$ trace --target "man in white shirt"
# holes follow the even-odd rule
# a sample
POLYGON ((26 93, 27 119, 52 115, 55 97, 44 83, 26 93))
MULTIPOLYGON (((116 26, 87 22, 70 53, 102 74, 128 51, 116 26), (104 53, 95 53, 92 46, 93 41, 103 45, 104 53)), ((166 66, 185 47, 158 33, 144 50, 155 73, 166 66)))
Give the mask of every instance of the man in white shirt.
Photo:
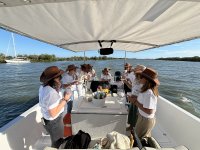
POLYGON ((132 65, 131 65, 128 63, 127 62, 124 66, 124 72, 122 76, 122 80, 124 83, 124 90, 126 95, 128 93, 126 92, 131 92, 131 91, 133 84, 133 83, 135 79, 135 75, 133 71, 132 70, 132 65))

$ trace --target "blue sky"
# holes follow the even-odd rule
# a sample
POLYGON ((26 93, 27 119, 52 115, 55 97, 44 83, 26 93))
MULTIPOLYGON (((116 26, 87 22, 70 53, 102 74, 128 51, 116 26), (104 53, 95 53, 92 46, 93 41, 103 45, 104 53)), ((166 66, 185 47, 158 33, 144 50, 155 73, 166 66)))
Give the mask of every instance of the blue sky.
MULTIPOLYGON (((189 42, 184 42, 168 46, 164 46, 164 47, 153 49, 146 51, 137 52, 135 53, 131 52, 127 52, 126 56, 128 57, 126 58, 136 58, 141 59, 146 58, 150 58, 171 57, 185 57, 200 56, 200 39, 196 39, 198 40, 187 41, 189 42)), ((41 54, 54 54, 58 57, 63 57, 80 56, 84 56, 83 52, 77 52, 77 53, 62 49, 51 45, 34 40, 31 39, 20 35, 14 34, 15 38, 15 44, 16 46, 17 54, 25 54, 29 55, 34 54, 38 55, 41 54)), ((0 29, 0 53, 2 53, 6 54, 7 49, 9 44, 9 41, 11 37, 11 33, 7 31, 0 29)), ((125 54, 124 51, 113 51, 115 52, 111 55, 108 56, 112 57, 124 57, 125 54)), ((96 49, 95 51, 92 51, 86 52, 86 56, 90 57, 93 56, 100 56, 96 49)), ((14 54, 12 46, 10 43, 10 47, 8 51, 8 55, 13 56, 14 54)))

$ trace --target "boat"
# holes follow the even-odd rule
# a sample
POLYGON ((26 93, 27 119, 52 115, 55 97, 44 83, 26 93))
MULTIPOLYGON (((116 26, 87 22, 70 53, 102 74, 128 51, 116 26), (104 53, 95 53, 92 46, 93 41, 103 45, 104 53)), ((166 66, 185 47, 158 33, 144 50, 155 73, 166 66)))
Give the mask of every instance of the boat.
POLYGON ((21 57, 16 57, 18 58, 8 59, 10 60, 6 59, 6 61, 5 59, 6 63, 30 63, 30 60, 25 59, 27 58, 21 57))
POLYGON ((5 62, 8 63, 30 63, 30 59, 29 61, 26 57, 19 57, 17 56, 15 47, 14 34, 12 33, 11 32, 13 45, 14 50, 14 54, 15 54, 14 58, 10 59, 5 59, 5 62))
MULTIPOLYGON (((141 51, 195 39, 200 38, 200 27, 199 29, 200 16, 199 12, 200 8, 200 0, 105 0, 45 0, 41 1, 31 0, 18 1, 0 0, 0 28, 8 30, 39 41, 54 45, 58 47, 76 52, 101 49, 102 51, 111 48, 115 51, 118 50, 133 52, 141 51)), ((160 96, 158 101, 157 122, 152 135, 163 148, 174 147, 182 145, 191 150, 200 150, 199 140, 200 126, 200 119, 179 107, 173 104, 166 99, 160 96)), ((49 137, 42 126, 40 108, 37 104, 0 129, 1 149, 14 149, 18 150, 33 149, 44 149, 45 146, 49 146, 49 137)), ((97 138, 96 135, 103 136, 101 132, 103 128, 107 132, 115 129, 124 132, 117 128, 123 128, 120 124, 120 119, 113 120, 110 122, 104 117, 111 114, 115 117, 125 115, 123 107, 120 115, 112 112, 106 112, 103 114, 101 110, 86 112, 83 108, 80 110, 74 108, 72 115, 72 124, 73 130, 81 128, 92 134, 92 138, 97 138), (95 124, 100 120, 93 117, 96 115, 102 115, 101 124, 95 124), (93 120, 88 119, 88 113, 93 120)))

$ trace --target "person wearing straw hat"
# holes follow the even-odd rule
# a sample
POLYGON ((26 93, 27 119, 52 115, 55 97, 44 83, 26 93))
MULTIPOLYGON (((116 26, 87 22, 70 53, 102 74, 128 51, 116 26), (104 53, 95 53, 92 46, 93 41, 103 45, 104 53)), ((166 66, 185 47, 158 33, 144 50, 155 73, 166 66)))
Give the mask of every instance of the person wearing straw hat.
POLYGON ((51 146, 55 148, 58 148, 60 144, 59 140, 63 138, 64 134, 64 127, 63 123, 62 112, 64 111, 64 107, 70 98, 71 94, 67 93, 64 93, 64 96, 61 96, 59 92, 60 91, 61 83, 60 81, 62 77, 61 75, 65 72, 56 66, 51 66, 46 68, 43 72, 40 77, 40 82, 43 84, 40 86, 39 93, 39 105, 41 108, 41 112, 43 117, 42 119, 43 125, 46 130, 50 135, 51 141, 51 146))
POLYGON ((102 71, 101 77, 101 81, 106 81, 110 82, 113 78, 110 72, 108 71, 112 70, 108 68, 104 68, 102 71))
POLYGON ((91 81, 93 81, 96 76, 96 73, 92 65, 88 64, 87 65, 88 79, 86 80, 91 81))
POLYGON ((77 91, 78 95, 78 97, 81 97, 85 95, 85 89, 84 84, 87 79, 88 73, 88 68, 87 70, 88 65, 86 64, 82 64, 80 68, 76 70, 76 75, 78 82, 76 86, 77 91))
POLYGON ((140 73, 141 77, 140 82, 140 84, 142 84, 141 92, 139 94, 137 98, 133 97, 130 98, 130 100, 133 104, 137 106, 139 111, 138 117, 135 128, 137 134, 140 139, 141 139, 144 137, 149 137, 151 136, 151 132, 153 128, 155 125, 156 120, 155 118, 155 114, 157 107, 157 102, 159 94, 158 90, 158 86, 160 83, 158 79, 158 75, 156 71, 150 68, 146 68, 143 72, 140 73))
POLYGON ((134 82, 135 78, 135 76, 132 70, 132 65, 128 63, 127 62, 124 66, 124 71, 122 76, 122 80, 124 83, 124 90, 126 95, 128 93, 126 92, 131 92, 132 84, 134 82))
POLYGON ((74 96, 74 92, 76 89, 76 85, 78 81, 76 79, 76 69, 79 67, 77 67, 73 64, 69 65, 68 66, 66 69, 66 72, 63 74, 61 82, 62 84, 62 88, 66 91, 71 91, 72 95, 71 94, 70 100, 67 104, 67 113, 71 113, 71 112, 73 105, 74 96))
MULTIPOLYGON (((129 93, 127 94, 128 96, 127 96, 129 101, 130 101, 129 98, 129 96, 134 97, 137 97, 139 94, 141 90, 141 86, 142 86, 140 83, 140 76, 141 72, 145 70, 147 68, 143 65, 137 65, 133 70, 133 71, 135 75, 135 80, 134 80, 132 85, 129 86, 132 86, 131 92, 130 96, 129 93)), ((137 116, 138 110, 137 106, 136 106, 131 103, 130 104, 128 116, 128 124, 130 125, 127 129, 127 130, 131 130, 134 126, 135 128, 135 125, 137 120, 137 116)))

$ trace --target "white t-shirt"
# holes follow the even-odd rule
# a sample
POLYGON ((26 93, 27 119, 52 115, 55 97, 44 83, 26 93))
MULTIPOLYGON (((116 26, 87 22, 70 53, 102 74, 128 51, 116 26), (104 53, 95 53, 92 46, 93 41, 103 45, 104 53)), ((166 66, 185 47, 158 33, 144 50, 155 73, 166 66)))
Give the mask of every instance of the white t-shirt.
POLYGON ((131 73, 127 73, 127 77, 125 77, 131 81, 131 83, 133 83, 135 79, 135 75, 134 72, 129 72, 131 73))
POLYGON ((113 78, 111 74, 109 72, 108 75, 101 74, 101 79, 108 80, 112 80, 113 78))
POLYGON ((59 116, 64 110, 64 108, 62 109, 61 110, 54 118, 51 117, 49 113, 49 110, 54 108, 57 107, 60 102, 60 101, 62 98, 56 90, 49 86, 44 86, 46 87, 40 86, 39 91, 39 105, 41 108, 41 112, 44 118, 48 120, 53 120, 59 116))
POLYGON ((88 71, 88 75, 89 79, 88 78, 89 81, 94 80, 94 79, 96 75, 95 74, 95 70, 93 68, 89 73, 88 71), (95 76, 94 77, 94 75, 95 75, 95 76))
POLYGON ((141 90, 142 87, 142 83, 141 85, 137 79, 136 78, 132 84, 132 87, 131 94, 137 96, 138 96, 141 90))
POLYGON ((154 110, 152 114, 148 114, 144 112, 139 108, 138 107, 139 112, 143 117, 150 118, 154 118, 157 107, 157 95, 156 97, 151 89, 149 89, 143 93, 139 93, 138 98, 137 97, 138 102, 142 104, 144 108, 152 109, 154 110))
POLYGON ((124 86, 124 85, 123 81, 117 81, 113 84, 117 85, 118 89, 122 89, 124 86))
POLYGON ((76 74, 78 78, 79 83, 82 84, 84 83, 84 79, 87 78, 88 74, 89 73, 84 72, 80 69, 77 69, 76 72, 76 74))
MULTIPOLYGON (((74 79, 75 77, 71 75, 70 76, 67 72, 63 74, 61 82, 63 83, 61 84, 69 84, 75 81, 74 79)), ((71 89, 72 91, 76 90, 76 85, 71 85, 71 89)))

